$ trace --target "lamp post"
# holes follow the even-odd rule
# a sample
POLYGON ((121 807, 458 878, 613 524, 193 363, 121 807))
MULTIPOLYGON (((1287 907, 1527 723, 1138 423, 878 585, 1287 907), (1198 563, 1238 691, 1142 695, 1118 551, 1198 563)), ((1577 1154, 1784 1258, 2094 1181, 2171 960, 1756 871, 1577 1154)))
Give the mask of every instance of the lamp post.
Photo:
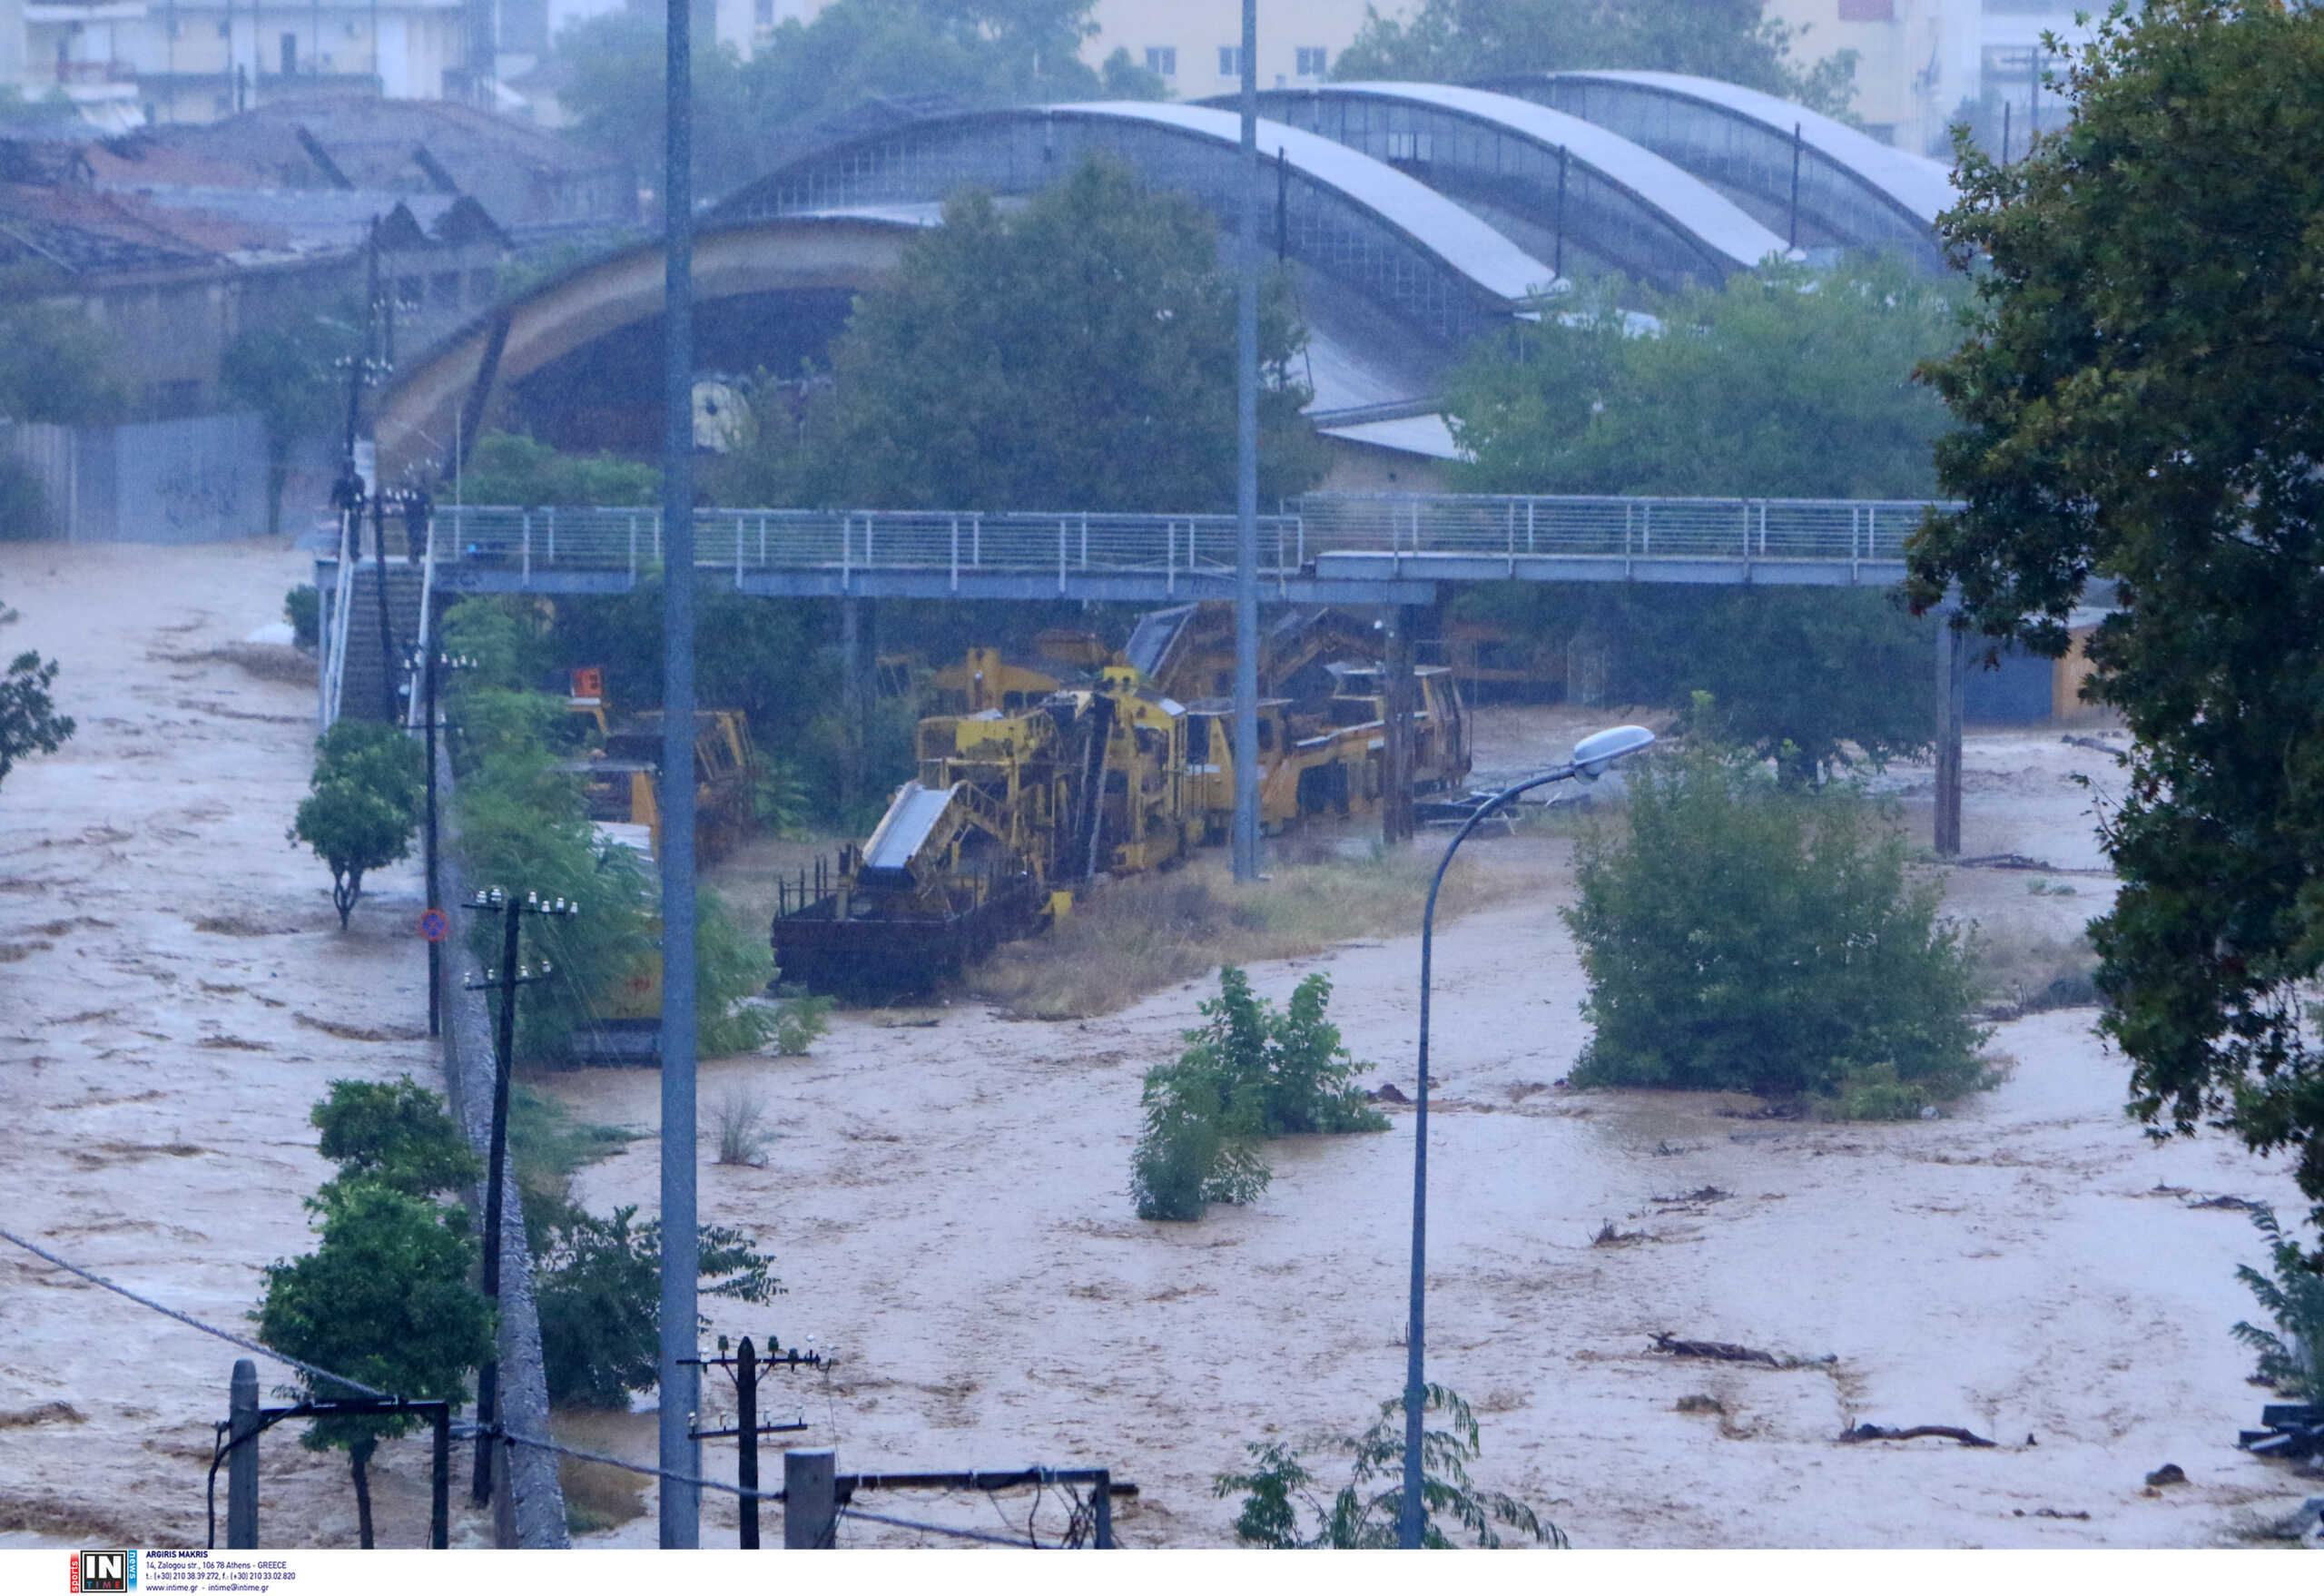
POLYGON ((1482 821, 1532 789, 1573 777, 1595 781, 1613 761, 1654 743, 1655 734, 1640 726, 1625 725, 1600 731, 1577 744, 1568 764, 1506 788, 1474 811, 1449 844, 1432 881, 1424 908, 1421 951, 1414 1161, 1403 1498, 1399 1529, 1399 1548, 1418 1550, 1423 1544, 1425 1512, 1423 1482, 1425 1223, 1430 1000, 1433 918, 1441 884, 1458 849, 1482 821))

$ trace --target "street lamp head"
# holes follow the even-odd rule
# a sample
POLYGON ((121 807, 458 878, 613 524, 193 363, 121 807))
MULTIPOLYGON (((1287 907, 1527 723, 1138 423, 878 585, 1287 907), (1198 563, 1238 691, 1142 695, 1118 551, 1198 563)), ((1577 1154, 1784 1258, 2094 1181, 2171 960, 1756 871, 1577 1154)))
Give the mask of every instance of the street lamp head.
POLYGON ((1571 762, 1577 774, 1587 780, 1596 780, 1614 760, 1644 748, 1656 741, 1655 734, 1640 725, 1622 725, 1600 731, 1582 740, 1575 745, 1571 762))

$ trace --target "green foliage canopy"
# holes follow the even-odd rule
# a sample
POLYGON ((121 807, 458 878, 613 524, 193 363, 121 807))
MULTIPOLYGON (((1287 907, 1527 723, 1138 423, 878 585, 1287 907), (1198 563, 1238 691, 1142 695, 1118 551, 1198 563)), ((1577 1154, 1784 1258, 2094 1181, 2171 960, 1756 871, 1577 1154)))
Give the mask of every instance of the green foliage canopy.
POLYGON ((327 1096, 311 1109, 310 1121, 319 1131, 320 1155, 339 1165, 341 1181, 373 1183, 410 1197, 423 1197, 468 1187, 481 1177, 484 1167, 445 1108, 442 1098, 406 1075, 392 1082, 333 1080, 327 1096))
POLYGON ((1270 1174, 1256 1146, 1259 1138, 1304 1134, 1336 1134, 1386 1129, 1387 1122, 1352 1081, 1359 1067, 1343 1046, 1339 1030, 1325 1019, 1331 982, 1320 972, 1302 980, 1285 1010, 1255 994, 1244 970, 1229 965, 1220 970, 1220 995, 1199 1005, 1208 1023, 1183 1034, 1188 1046, 1177 1062, 1150 1069, 1142 1089, 1147 1124, 1133 1158, 1132 1194, 1141 1218, 1180 1220, 1198 1219, 1210 1202, 1247 1203, 1264 1190, 1270 1174))
POLYGON ((482 434, 465 463, 461 494, 466 501, 476 504, 521 506, 650 506, 658 504, 662 479, 657 468, 606 454, 569 455, 522 434, 490 431, 482 434))
POLYGON ((1837 787, 1811 799, 1780 793, 1754 767, 1715 747, 1699 746, 1682 759, 1640 762, 1630 768, 1626 829, 1587 835, 1581 852, 1579 903, 1563 913, 1579 943, 1590 990, 1585 1010, 1595 1030, 1573 1078, 1576 1083, 1738 1090, 1826 1099, 1853 1117, 1900 1118, 1989 1082, 1977 1051, 1986 1038, 1969 1016, 1976 995, 1972 964, 1959 934, 1937 921, 1938 892, 1906 882, 1902 842, 1854 791, 1837 787))
MULTIPOLYGON (((1402 1510, 1405 1399, 1401 1395, 1382 1404, 1378 1417, 1361 1436, 1332 1438, 1326 1444, 1352 1458, 1351 1478, 1326 1502, 1313 1493, 1316 1481, 1296 1449, 1279 1443, 1246 1443, 1255 1465, 1247 1472, 1217 1476, 1212 1490, 1216 1498, 1246 1493, 1235 1527, 1238 1542, 1265 1549, 1393 1549, 1398 1545, 1402 1510)), ((1482 1550, 1502 1546, 1496 1522, 1559 1548, 1567 1545, 1562 1532, 1514 1496, 1478 1489, 1467 1471, 1481 1447, 1481 1431, 1468 1404, 1449 1388, 1431 1384, 1423 1388, 1423 1414, 1442 1415, 1441 1426, 1423 1429, 1423 1547, 1450 1549, 1446 1521, 1461 1526, 1482 1550)))
POLYGON ((1854 93, 1855 51, 1845 51, 1805 67, 1794 63, 1793 51, 1811 30, 1765 17, 1762 0, 1425 0, 1408 19, 1368 13, 1366 24, 1334 65, 1334 77, 1462 83, 1488 74, 1596 68, 1647 69, 1699 74, 1778 94, 1830 114, 1846 115, 1854 93))
POLYGON ((128 395, 118 374, 118 343, 106 328, 67 307, 30 300, 0 307, 0 417, 13 420, 78 425, 117 421, 127 414, 128 395))
MULTIPOLYGON (((806 429, 804 480, 818 501, 869 508, 1191 510, 1232 507, 1236 462, 1235 289, 1207 217, 1184 197, 1143 188, 1126 167, 1092 157, 1014 213, 973 192, 947 203, 943 225, 911 241, 895 275, 863 294, 834 352, 833 397, 806 429)), ((1291 369, 1303 339, 1279 281, 1262 306, 1261 498, 1300 493, 1322 476, 1322 447, 1300 410, 1310 394, 1291 369)))
POLYGON ((2231 1329, 2237 1338, 2258 1353, 2257 1376, 2299 1401, 2324 1404, 2324 1274, 2309 1267, 2298 1241, 2285 1234, 2272 1208, 2261 1204, 2253 1208, 2252 1221, 2270 1248, 2270 1267, 2266 1274, 2245 1264, 2235 1272, 2276 1324, 2273 1332, 2240 1320, 2231 1329))
POLYGON ((2295 1150, 2299 1185, 2324 1219, 2324 1058, 2306 995, 2324 965, 2324 129, 2314 85, 2324 77, 2324 11, 2219 0, 2155 0, 2138 15, 2111 15, 2071 61, 2075 120, 2007 168, 1963 148, 1959 205, 1942 223, 1955 253, 1983 259, 1971 339, 1927 371, 1957 422, 1936 455, 1942 485, 1967 507, 1925 527, 1910 555, 1915 601, 1935 606, 1955 583, 1974 628, 2062 654, 2069 614, 2093 579, 2113 579, 2118 606, 2090 641, 2090 695, 2121 711, 2134 737, 2126 794, 2102 829, 2122 888, 2092 931, 2108 1009, 2100 1024, 2132 1062, 2132 1107, 2142 1118, 2186 1135, 2208 1120, 2259 1151, 2295 1150))
MULTIPOLYGON (((50 690, 60 670, 56 662, 44 659, 34 651, 24 651, 15 655, 0 676, 0 780, 4 780, 19 760, 37 754, 56 752, 77 728, 72 717, 57 714, 50 690)), ((16 620, 15 611, 0 604, 0 627, 16 620)))
POLYGON ((346 717, 336 723, 319 743, 310 793, 300 805, 287 836, 292 843, 306 842, 327 865, 333 877, 333 901, 343 931, 360 896, 363 875, 405 857, 418 820, 424 779, 421 752, 399 727, 346 717))

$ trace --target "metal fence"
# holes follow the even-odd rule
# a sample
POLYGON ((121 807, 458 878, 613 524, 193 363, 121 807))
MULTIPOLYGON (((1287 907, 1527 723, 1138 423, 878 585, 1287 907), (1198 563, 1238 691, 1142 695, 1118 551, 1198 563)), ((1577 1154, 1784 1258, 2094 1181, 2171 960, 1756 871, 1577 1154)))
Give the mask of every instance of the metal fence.
MULTIPOLYGON (((1548 497, 1307 495, 1294 512, 1260 518, 1260 566, 1266 576, 1294 576, 1312 567, 1319 554, 1485 555, 1536 559, 1563 557, 1737 560, 1901 561, 1903 543, 1931 507, 1925 502, 1548 497)), ((742 575, 761 571, 910 571, 951 575, 1055 573, 1061 587, 1075 574, 1221 575, 1235 568, 1235 517, 1128 514, 705 509, 695 512, 696 565, 742 575)), ((661 516, 655 508, 439 507, 437 558, 527 576, 551 571, 651 571, 662 563, 661 516)))
POLYGON ((231 413, 161 421, 85 427, 0 423, 0 450, 28 467, 42 487, 44 523, 31 527, 0 528, 0 537, 50 536, 75 542, 196 543, 252 537, 265 531, 268 457, 263 421, 254 414, 231 413))

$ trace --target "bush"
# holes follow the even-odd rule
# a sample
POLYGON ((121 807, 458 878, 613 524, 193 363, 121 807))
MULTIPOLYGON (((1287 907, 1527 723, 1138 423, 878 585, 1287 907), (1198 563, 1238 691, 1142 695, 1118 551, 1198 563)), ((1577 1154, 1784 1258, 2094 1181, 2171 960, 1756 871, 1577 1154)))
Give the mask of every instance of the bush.
MULTIPOLYGON (((1220 1475, 1213 1483, 1215 1497, 1246 1493, 1235 1528, 1239 1542, 1268 1549, 1392 1549, 1399 1544, 1405 1402, 1402 1396, 1383 1404, 1377 1419, 1362 1436, 1334 1438, 1324 1443, 1353 1457, 1352 1479, 1325 1504, 1307 1488, 1316 1483, 1295 1450, 1276 1443, 1246 1444, 1256 1467, 1247 1473, 1220 1475), (1302 1529, 1302 1507, 1313 1520, 1313 1529, 1302 1529)), ((1476 1489, 1465 1466, 1480 1453, 1481 1433, 1470 1407, 1456 1393, 1433 1384, 1425 1388, 1423 1413, 1445 1414, 1449 1427, 1423 1430, 1423 1545, 1435 1550, 1452 1546, 1438 1520, 1448 1517, 1466 1529, 1481 1549, 1500 1547, 1495 1522, 1561 1549, 1567 1544, 1563 1533, 1515 1497, 1476 1489)))
POLYGON ((295 646, 311 652, 320 646, 320 590, 312 584, 295 586, 286 592, 284 601, 284 616, 293 628, 295 646))
POLYGON ((567 455, 520 434, 485 432, 466 464, 464 496, 470 504, 515 506, 650 506, 657 501, 662 479, 656 467, 619 458, 610 454, 567 455))
POLYGON ((40 477, 29 467, 12 456, 0 455, 0 541, 33 540, 53 536, 54 528, 40 477))
MULTIPOLYGON (((630 1392, 652 1389, 657 1381, 660 1221, 635 1224, 635 1207, 628 1205, 606 1218, 570 1209, 553 1227, 536 1281, 547 1384, 551 1402, 585 1407, 622 1408, 630 1392)), ((758 1253, 747 1235, 728 1227, 704 1225, 699 1229, 699 1289, 705 1295, 755 1304, 768 1302, 782 1290, 769 1272, 772 1260, 758 1253)))
POLYGON ((828 1017, 835 1003, 832 998, 800 994, 785 997, 774 1007, 773 1039, 778 1052, 786 1057, 803 1056, 828 1030, 828 1017))
POLYGON ((1305 1134, 1333 1134, 1386 1129, 1387 1121, 1351 1082, 1359 1067, 1341 1044, 1340 1032, 1325 1020, 1331 983, 1324 974, 1309 975, 1296 989, 1287 1010, 1279 1011, 1252 992, 1246 971, 1230 965, 1220 971, 1220 996, 1200 1005, 1209 1023, 1183 1034, 1189 1046, 1176 1063, 1149 1070, 1144 1084, 1147 1126, 1133 1157, 1132 1192, 1140 1217, 1177 1220, 1198 1219, 1209 1202, 1246 1203, 1264 1190, 1270 1174, 1253 1144, 1257 1138, 1305 1134))
POLYGON ((764 1167, 773 1133, 766 1126, 766 1107, 762 1095, 738 1085, 721 1096, 713 1110, 713 1123, 717 1143, 716 1163, 724 1166, 764 1167))
POLYGON ((2246 1265, 2235 1272, 2276 1322, 2275 1333, 2240 1320, 2231 1330, 2236 1338, 2259 1353, 2257 1376, 2287 1395, 2310 1404, 2324 1404, 2324 1274, 2318 1273, 2295 1240, 2285 1236, 2271 1208, 2262 1204, 2253 1209, 2253 1223, 2270 1245, 2271 1277, 2246 1265))
POLYGON ((1626 835, 1598 830, 1583 841, 1578 905, 1565 915, 1581 948, 1595 1032, 1573 1077, 1576 1084, 1747 1090, 1773 1097, 1810 1097, 1894 1118, 1993 1082, 1977 1052, 1987 1036, 1970 1019, 1977 981, 1962 937, 1936 921, 1937 891, 1905 882, 1902 842, 1857 792, 1838 787, 1817 794, 1781 792, 1754 764, 1709 746, 1633 771, 1626 835))

